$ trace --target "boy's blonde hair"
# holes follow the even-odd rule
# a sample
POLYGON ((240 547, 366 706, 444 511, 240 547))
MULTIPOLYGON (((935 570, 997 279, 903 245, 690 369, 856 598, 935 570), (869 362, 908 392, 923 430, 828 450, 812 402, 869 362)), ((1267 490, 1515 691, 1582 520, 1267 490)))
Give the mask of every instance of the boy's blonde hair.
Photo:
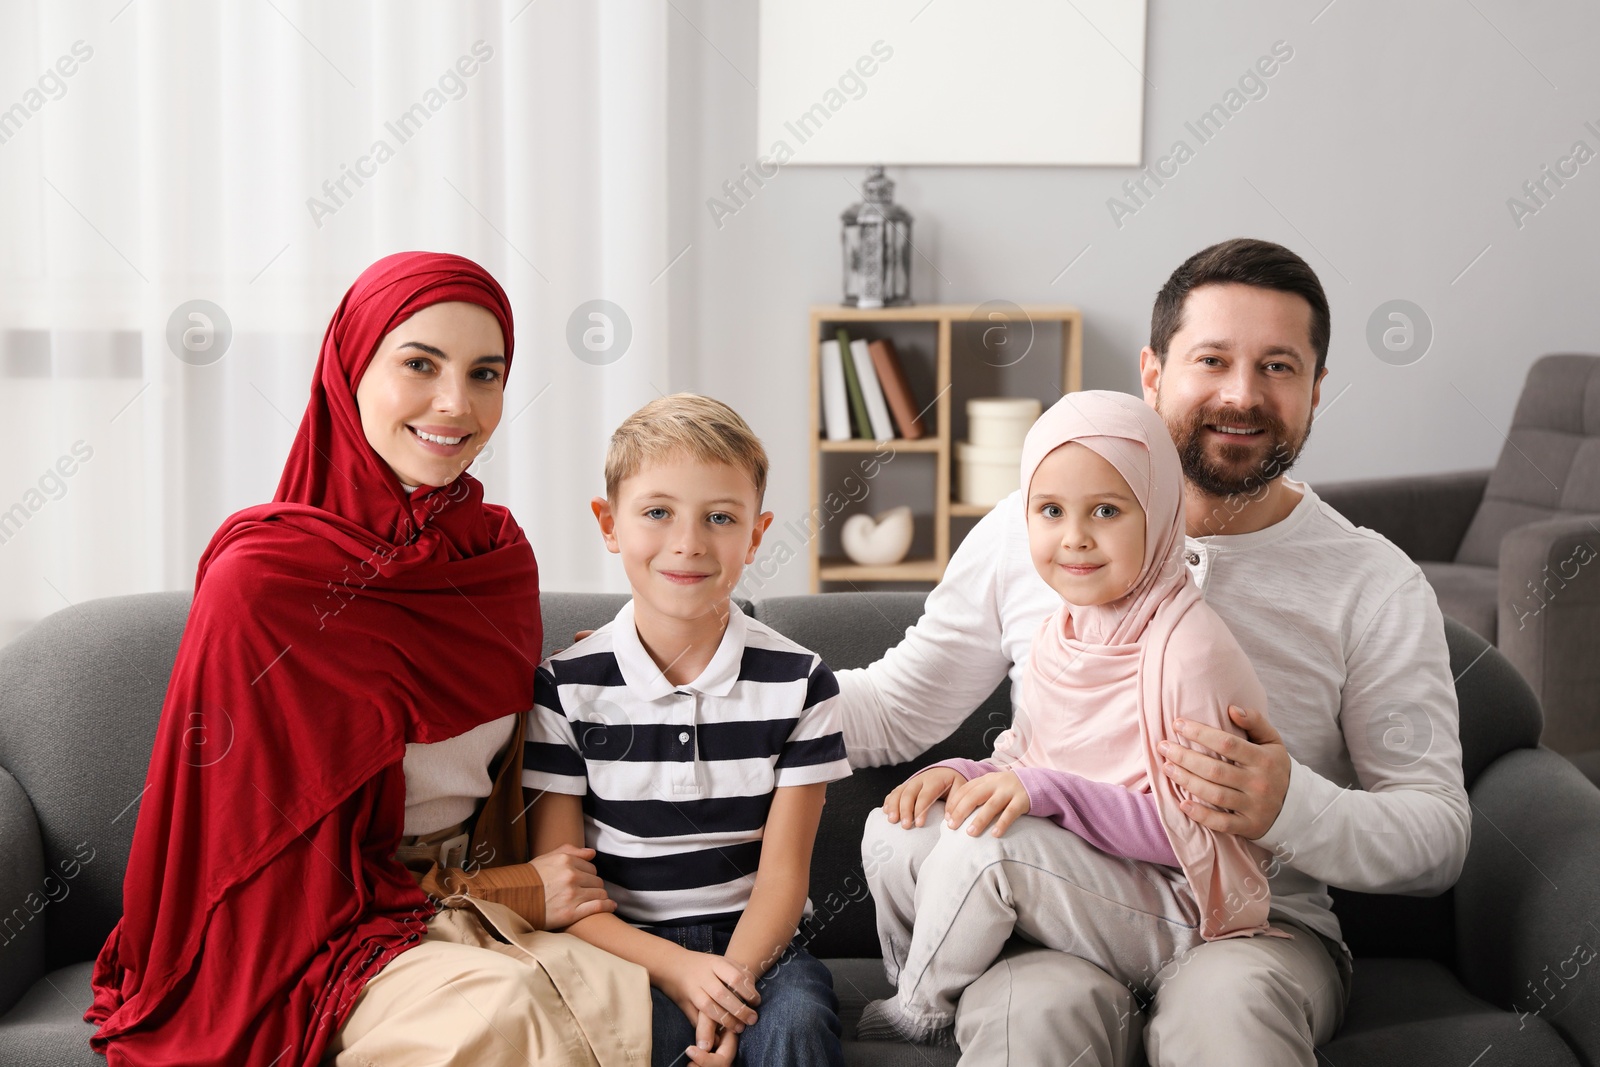
POLYGON ((756 490, 758 510, 763 500, 770 465, 763 445, 743 419, 726 404, 711 398, 690 393, 680 393, 654 399, 628 417, 611 435, 605 463, 606 497, 615 502, 618 486, 653 461, 659 461, 677 452, 700 462, 725 464, 747 472, 756 490))

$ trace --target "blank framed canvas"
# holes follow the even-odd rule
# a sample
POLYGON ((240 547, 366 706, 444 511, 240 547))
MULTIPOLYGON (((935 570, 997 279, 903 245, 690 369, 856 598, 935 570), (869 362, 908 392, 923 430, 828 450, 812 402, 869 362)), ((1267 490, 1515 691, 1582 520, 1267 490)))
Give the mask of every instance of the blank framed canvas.
POLYGON ((1141 165, 1146 0, 760 0, 757 155, 784 164, 950 164, 1141 165))

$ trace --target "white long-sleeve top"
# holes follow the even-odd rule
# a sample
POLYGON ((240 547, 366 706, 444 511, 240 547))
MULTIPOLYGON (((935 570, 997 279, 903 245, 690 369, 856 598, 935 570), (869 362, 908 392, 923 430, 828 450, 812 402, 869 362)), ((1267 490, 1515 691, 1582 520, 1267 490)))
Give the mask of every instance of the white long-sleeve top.
POLYGON ((407 743, 403 760, 406 791, 403 834, 410 837, 430 834, 471 818, 482 800, 490 795, 493 786, 492 765, 511 740, 516 726, 514 714, 489 721, 454 737, 428 744, 407 743))
MULTIPOLYGON (((1271 879, 1273 912, 1339 940, 1327 885, 1368 893, 1438 894, 1458 878, 1470 840, 1470 809, 1463 783, 1456 697, 1438 602, 1419 567, 1383 536, 1348 522, 1300 482, 1285 481, 1303 497, 1287 518, 1260 532, 1186 539, 1186 560, 1209 605, 1228 623, 1268 692, 1268 715, 1291 755, 1290 785, 1278 818, 1259 842, 1280 861, 1271 879)), ((856 767, 905 762, 950 735, 1008 674, 1015 694, 1027 668, 1031 639, 1060 600, 1031 565, 1020 493, 1014 493, 979 521, 957 550, 918 623, 882 659, 865 669, 839 670, 847 750, 856 767)))

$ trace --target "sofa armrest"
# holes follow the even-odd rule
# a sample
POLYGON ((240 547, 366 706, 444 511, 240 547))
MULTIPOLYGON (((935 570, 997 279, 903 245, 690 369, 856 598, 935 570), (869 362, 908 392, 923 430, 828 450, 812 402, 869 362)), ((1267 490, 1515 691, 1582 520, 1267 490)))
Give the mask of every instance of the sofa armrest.
POLYGON ((1600 514, 1559 517, 1515 528, 1502 539, 1498 563, 1498 647, 1527 680, 1540 700, 1544 711, 1543 743, 1560 753, 1575 753, 1600 748, 1600 658, 1594 654, 1595 635, 1600 633, 1600 514))
POLYGON ((0 863, 0 1016, 4 1015, 44 973, 45 949, 45 923, 40 914, 44 906, 44 866, 42 841, 35 811, 23 788, 7 770, 0 766, 0 855, 4 861, 0 863))
POLYGON ((1370 528, 1384 535, 1416 561, 1453 561, 1483 497, 1491 471, 1483 470, 1334 483, 1314 486, 1318 496, 1356 525, 1370 528))
POLYGON ((1455 889, 1458 974, 1469 990, 1499 1007, 1536 1015, 1553 1025, 1586 1063, 1600 1063, 1600 1011, 1594 1010, 1600 987, 1600 792, 1568 761, 1544 747, 1515 749, 1499 758, 1480 775, 1469 792, 1473 811, 1472 846, 1455 889))

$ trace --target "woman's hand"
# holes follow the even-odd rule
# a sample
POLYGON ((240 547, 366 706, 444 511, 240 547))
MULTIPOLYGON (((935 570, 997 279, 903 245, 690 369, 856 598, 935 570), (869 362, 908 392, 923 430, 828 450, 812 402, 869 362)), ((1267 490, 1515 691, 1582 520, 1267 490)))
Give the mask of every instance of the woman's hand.
POLYGON ((926 812, 934 803, 960 785, 965 783, 964 777, 953 769, 945 767, 932 767, 917 774, 893 790, 884 801, 884 812, 889 821, 907 829, 924 825, 926 812))
POLYGON ((589 848, 579 848, 569 843, 564 843, 555 849, 530 861, 542 879, 545 895, 545 925, 548 930, 560 930, 583 918, 596 914, 615 911, 616 905, 608 896, 592 862, 595 852, 589 848))
POLYGON ((952 792, 946 806, 947 824, 953 828, 958 827, 972 815, 968 833, 974 836, 982 833, 992 820, 994 824, 993 836, 1000 837, 1015 820, 1029 811, 1031 804, 1026 790, 1015 771, 1009 770, 985 774, 957 786, 952 792))
POLYGON ((701 1067, 733 1067, 738 1037, 732 1030, 718 1028, 705 1014, 699 1014, 696 1027, 697 1045, 687 1048, 687 1054, 691 1061, 701 1067))
POLYGON ((659 986, 689 1019, 702 1020, 737 1034, 747 1025, 754 1024, 758 1017, 753 1008, 761 999, 755 987, 755 977, 749 970, 718 954, 685 950, 659 986))

